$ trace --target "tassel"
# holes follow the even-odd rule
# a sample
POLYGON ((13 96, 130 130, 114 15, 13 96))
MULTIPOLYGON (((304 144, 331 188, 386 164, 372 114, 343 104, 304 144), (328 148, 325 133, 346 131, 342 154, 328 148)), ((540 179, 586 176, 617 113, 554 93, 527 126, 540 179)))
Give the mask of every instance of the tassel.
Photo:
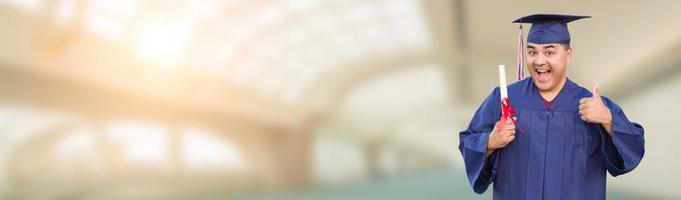
POLYGON ((521 80, 524 79, 524 75, 525 69, 524 71, 525 59, 525 49, 522 24, 520 24, 519 29, 518 49, 517 68, 517 80, 521 80))

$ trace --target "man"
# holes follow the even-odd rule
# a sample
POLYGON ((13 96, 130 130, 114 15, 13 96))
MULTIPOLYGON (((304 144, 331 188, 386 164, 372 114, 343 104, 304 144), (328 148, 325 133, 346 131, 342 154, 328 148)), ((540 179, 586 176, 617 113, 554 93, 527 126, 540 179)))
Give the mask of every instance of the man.
POLYGON ((482 193, 493 183, 493 199, 577 199, 582 200, 605 199, 606 189, 606 170, 613 176, 624 174, 634 169, 640 162, 644 154, 644 131, 641 125, 629 121, 620 107, 608 98, 600 96, 598 85, 594 86, 591 92, 568 79, 566 74, 573 52, 567 27, 568 22, 589 17, 579 16, 538 14, 520 18, 513 23, 533 23, 527 38, 527 56, 526 63, 531 77, 507 86, 511 106, 516 109, 515 120, 501 120, 501 110, 499 88, 495 89, 484 101, 474 115, 467 129, 460 132, 460 142, 459 149, 465 161, 466 172, 470 183, 476 193, 482 193), (523 132, 518 131, 521 127, 523 132))

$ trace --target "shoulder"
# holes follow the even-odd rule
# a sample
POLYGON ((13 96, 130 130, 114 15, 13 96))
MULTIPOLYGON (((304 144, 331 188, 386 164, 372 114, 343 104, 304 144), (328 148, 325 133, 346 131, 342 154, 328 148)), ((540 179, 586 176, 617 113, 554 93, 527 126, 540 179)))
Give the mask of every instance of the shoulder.
POLYGON ((532 86, 533 83, 531 77, 527 76, 525 79, 517 81, 509 85, 508 86, 509 91, 516 91, 525 89, 531 86, 532 86))
POLYGON ((607 107, 612 111, 617 112, 621 111, 622 110, 621 107, 612 100, 609 98, 605 96, 601 96, 602 100, 606 106, 607 107))
POLYGON ((489 95, 486 98, 484 103, 490 103, 499 102, 500 96, 500 89, 498 85, 497 87, 493 88, 493 89, 489 95))
POLYGON ((522 96, 531 93, 532 88, 534 83, 532 81, 531 77, 528 76, 528 77, 522 80, 517 81, 509 85, 508 84, 508 89, 509 97, 510 95, 513 100, 513 96, 518 96, 516 95, 522 96))
POLYGON ((585 98, 590 97, 593 95, 589 90, 574 82, 568 79, 566 82, 566 86, 570 87, 571 88, 569 91, 570 95, 576 97, 581 98, 585 98))
MULTIPOLYGON (((572 92, 574 96, 580 98, 578 99, 584 98, 588 98, 593 96, 593 93, 587 89, 573 82, 576 87, 572 92)), ((611 109, 619 109, 619 107, 614 101, 609 98, 605 96, 601 96, 601 98, 607 107, 611 109)))

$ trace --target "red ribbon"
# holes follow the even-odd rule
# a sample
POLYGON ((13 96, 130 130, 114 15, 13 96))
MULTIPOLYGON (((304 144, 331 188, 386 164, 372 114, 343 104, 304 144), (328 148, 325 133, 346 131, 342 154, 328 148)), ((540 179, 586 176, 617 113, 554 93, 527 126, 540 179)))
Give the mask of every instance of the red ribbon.
POLYGON ((508 97, 504 97, 506 98, 502 99, 502 115, 500 121, 499 126, 503 126, 504 123, 505 125, 505 121, 507 118, 512 120, 521 133, 524 133, 524 130, 518 125, 516 119, 515 120, 513 116, 514 116, 516 112, 514 108, 511 105, 510 107, 509 99, 508 97))

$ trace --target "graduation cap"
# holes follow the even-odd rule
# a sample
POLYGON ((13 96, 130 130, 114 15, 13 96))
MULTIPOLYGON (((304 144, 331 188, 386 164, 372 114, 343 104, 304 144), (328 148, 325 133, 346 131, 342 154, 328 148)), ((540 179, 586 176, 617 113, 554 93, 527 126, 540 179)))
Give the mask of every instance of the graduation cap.
POLYGON ((570 36, 568 30, 567 23, 584 18, 590 18, 590 16, 567 15, 553 14, 533 14, 535 15, 524 16, 512 22, 515 23, 531 23, 532 25, 529 31, 527 39, 528 43, 542 44, 557 43, 570 45, 570 36))

